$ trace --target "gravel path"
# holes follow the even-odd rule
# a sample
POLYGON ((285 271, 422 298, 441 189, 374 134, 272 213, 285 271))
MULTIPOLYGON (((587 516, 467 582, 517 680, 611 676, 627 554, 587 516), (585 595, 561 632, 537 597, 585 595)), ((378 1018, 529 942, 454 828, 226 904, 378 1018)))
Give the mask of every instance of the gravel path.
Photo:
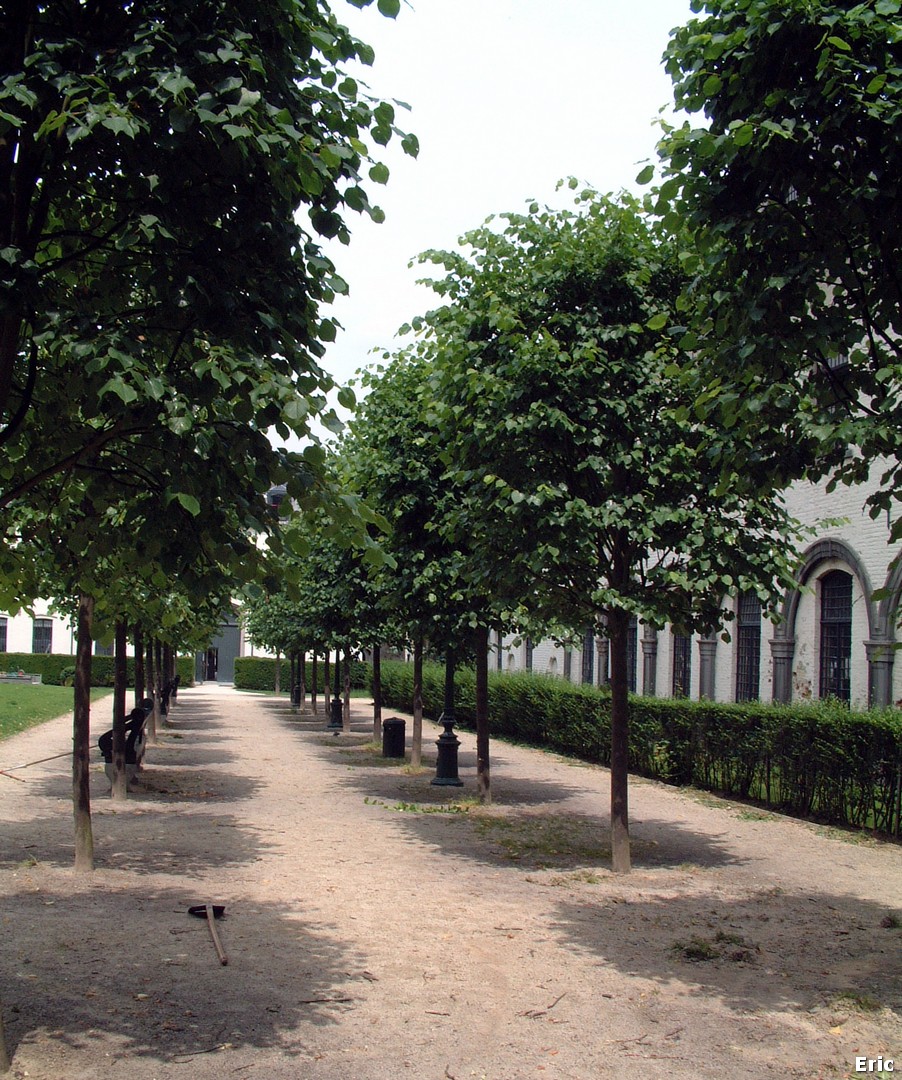
MULTIPOLYGON (((323 719, 294 714, 285 702, 207 684, 183 691, 127 805, 113 808, 101 765, 94 766, 92 794, 97 870, 88 876, 72 873, 71 782, 65 757, 0 777, 0 993, 14 1076, 49 1080, 224 1080, 231 1077, 277 1080, 526 1080, 855 1077, 855 1056, 902 1058, 902 846, 877 843, 639 779, 631 788, 635 870, 627 877, 610 874, 606 835, 608 772, 505 743, 493 745, 494 806, 476 807, 473 737, 461 734, 461 789, 439 787, 373 748, 367 702, 354 702, 354 734, 326 733, 323 719), (187 907, 208 901, 226 906, 217 927, 230 963, 221 966, 206 924, 187 915, 187 907)), ((0 744, 0 770, 67 751, 71 722, 64 717, 0 744)), ((95 708, 95 738, 108 724, 108 700, 95 708)), ((437 729, 427 724, 426 759, 433 758, 437 729)))

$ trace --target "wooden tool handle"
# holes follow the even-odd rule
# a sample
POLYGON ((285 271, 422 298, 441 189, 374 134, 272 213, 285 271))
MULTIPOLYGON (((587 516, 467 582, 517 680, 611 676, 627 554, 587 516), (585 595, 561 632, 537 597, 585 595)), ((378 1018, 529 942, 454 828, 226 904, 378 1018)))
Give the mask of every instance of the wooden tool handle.
POLYGON ((215 917, 212 904, 206 904, 206 915, 208 924, 215 948, 221 964, 228 965, 228 958, 221 944, 215 925, 215 917))

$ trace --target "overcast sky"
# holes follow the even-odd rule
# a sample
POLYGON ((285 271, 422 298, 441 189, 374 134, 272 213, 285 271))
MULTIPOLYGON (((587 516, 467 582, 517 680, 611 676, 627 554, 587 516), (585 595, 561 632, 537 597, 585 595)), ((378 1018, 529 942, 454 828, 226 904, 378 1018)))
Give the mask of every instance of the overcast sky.
POLYGON ((412 111, 399 113, 399 126, 418 135, 421 148, 418 160, 404 156, 399 145, 385 148, 391 177, 385 188, 370 184, 370 198, 387 212, 380 226, 351 213, 352 243, 328 249, 349 286, 351 295, 338 301, 333 312, 345 327, 323 363, 339 382, 348 382, 359 368, 375 362, 370 350, 397 347, 396 330, 404 322, 433 305, 434 294, 413 284, 420 271, 408 269, 409 260, 426 248, 455 246, 458 237, 493 213, 522 210, 528 199, 560 205, 565 196, 554 194, 557 180, 571 175, 605 193, 633 187, 642 162, 654 157, 659 109, 671 101, 671 84, 660 62, 671 29, 691 18, 689 0, 411 0, 394 21, 381 17, 374 4, 361 12, 340 0, 333 0, 333 9, 356 35, 376 48, 376 64, 360 73, 376 96, 408 102, 412 111))

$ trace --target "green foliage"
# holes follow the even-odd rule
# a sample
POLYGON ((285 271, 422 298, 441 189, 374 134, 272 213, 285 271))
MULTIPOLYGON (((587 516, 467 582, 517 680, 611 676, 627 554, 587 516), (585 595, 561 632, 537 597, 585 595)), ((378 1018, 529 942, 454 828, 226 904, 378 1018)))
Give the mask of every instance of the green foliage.
POLYGON ((632 613, 652 623, 709 629, 724 617, 722 595, 748 587, 775 599, 789 581, 795 528, 776 498, 722 482, 722 434, 698 416, 681 372, 693 363, 684 346, 679 303, 687 280, 681 258, 683 237, 665 234, 634 198, 609 199, 590 190, 579 193, 575 211, 553 211, 532 205, 526 214, 508 213, 463 237, 465 252, 427 252, 420 260, 442 267, 446 275, 429 283, 448 303, 427 315, 423 352, 435 355, 435 395, 446 461, 460 492, 451 528, 479 554, 467 570, 487 593, 525 604, 542 621, 578 631, 590 625, 613 638, 613 613, 632 613))
MULTIPOLYGON (((902 837, 902 714, 895 710, 854 713, 838 703, 775 706, 632 697, 630 701, 630 771, 670 783, 694 786, 733 797, 751 800, 773 809, 834 824, 873 829, 889 835, 902 837)), ((593 687, 575 686, 559 679, 527 673, 491 673, 488 681, 492 733, 606 765, 610 764, 610 693, 593 687)), ((385 705, 409 711, 412 698, 412 666, 385 662, 381 671, 385 705)), ((439 665, 425 664, 423 679, 424 714, 436 720, 443 708, 444 672, 439 665)), ((473 674, 461 670, 457 676, 455 704, 460 725, 472 727, 475 709, 473 674)))
MULTIPOLYGON (((417 350, 400 350, 387 365, 363 377, 368 391, 339 449, 350 483, 381 511, 391 529, 383 544, 391 559, 371 576, 382 612, 382 641, 411 641, 421 634, 436 645, 454 644, 461 651, 469 641, 471 625, 491 618, 489 597, 474 584, 481 557, 463 537, 446 535, 459 511, 462 494, 447 466, 448 430, 437 415, 432 376, 435 370, 431 357, 417 355, 417 350)), ((493 625, 502 622, 495 614, 493 625)))
POLYGON ((678 108, 706 114, 704 123, 687 122, 666 130, 659 147, 664 169, 656 204, 669 227, 690 233, 684 263, 695 280, 684 301, 694 353, 704 364, 705 385, 696 401, 701 415, 715 411, 731 432, 735 469, 753 488, 807 474, 854 482, 865 477, 874 458, 884 456, 879 492, 870 501, 875 514, 902 497, 898 433, 902 419, 902 341, 899 318, 902 296, 902 38, 898 0, 839 3, 832 0, 704 0, 692 6, 700 15, 675 31, 665 56, 678 108), (863 455, 846 454, 848 444, 861 446, 863 455))
MULTIPOLYGON (((274 657, 237 657, 235 663, 234 685, 236 689, 263 692, 273 692, 275 688, 276 661, 274 657)), ((351 673, 351 689, 370 691, 372 679, 372 666, 364 661, 352 661, 350 669, 351 673)), ((283 657, 280 662, 280 685, 287 694, 290 672, 290 662, 283 657)), ((305 684, 308 695, 313 688, 313 672, 312 663, 308 660, 305 669, 305 684)), ((324 694, 324 666, 321 660, 317 666, 317 694, 324 694)))
MULTIPOLYGON (((272 572, 254 537, 270 532, 269 558, 278 564, 280 523, 263 505, 262 495, 272 484, 285 483, 294 505, 326 507, 344 527, 345 543, 365 537, 367 520, 353 499, 334 498, 311 423, 318 414, 327 426, 339 423, 325 401, 333 382, 318 363, 337 326, 323 311, 346 287, 318 238, 350 239, 350 214, 382 215, 367 199, 368 169, 379 183, 387 178, 375 155, 397 133, 394 106, 373 99, 340 69, 347 61, 373 62, 373 51, 339 23, 327 4, 286 0, 114 3, 36 6, 30 18, 12 19, 0 50, 6 76, 0 89, 0 436, 0 609, 12 609, 40 595, 91 594, 104 625, 126 613, 135 621, 161 592, 182 592, 195 607, 211 597, 218 612, 232 593, 272 572), (300 453, 273 446, 266 430, 307 443, 300 453)), ((155 629, 170 630, 187 616, 169 607, 146 616, 155 629)), ((393 18, 392 2, 378 6, 393 18)))
MULTIPOLYGON (((0 672, 23 670, 29 674, 40 674, 44 685, 64 685, 66 674, 73 669, 73 655, 66 654, 0 653, 0 672)), ((114 658, 110 656, 96 656, 92 656, 92 684, 96 687, 112 687, 114 683, 114 658)), ((194 656, 179 656, 177 666, 181 687, 192 686, 194 682, 194 656)), ((128 681, 131 686, 134 681, 134 656, 127 658, 128 681)))

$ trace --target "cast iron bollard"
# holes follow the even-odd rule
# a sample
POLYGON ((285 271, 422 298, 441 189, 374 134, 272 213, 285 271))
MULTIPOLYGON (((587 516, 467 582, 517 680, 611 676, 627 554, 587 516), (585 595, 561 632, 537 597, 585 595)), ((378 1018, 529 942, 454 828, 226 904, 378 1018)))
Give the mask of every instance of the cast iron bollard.
POLYGON ((460 778, 458 772, 458 750, 460 743, 454 732, 455 716, 453 711, 442 712, 439 721, 445 729, 436 742, 438 753, 436 763, 436 774, 430 784, 438 786, 463 786, 463 782, 460 778))
POLYGON ((301 690, 300 683, 295 683, 292 688, 291 701, 292 706, 299 707, 301 703, 301 690))
POLYGON ((405 758, 405 731, 406 725, 405 720, 398 718, 388 718, 383 723, 383 737, 382 756, 389 758, 405 758))

